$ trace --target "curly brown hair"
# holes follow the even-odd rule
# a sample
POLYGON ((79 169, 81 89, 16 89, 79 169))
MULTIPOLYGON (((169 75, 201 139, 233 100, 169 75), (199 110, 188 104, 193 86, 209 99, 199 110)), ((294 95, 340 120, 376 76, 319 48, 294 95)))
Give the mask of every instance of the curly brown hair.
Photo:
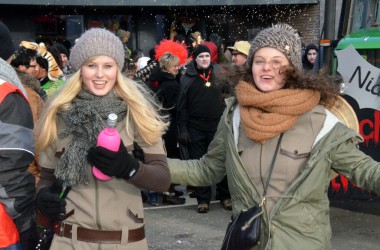
MULTIPOLYGON (((337 97, 340 93, 340 88, 339 83, 341 82, 341 78, 337 76, 328 75, 324 69, 322 69, 316 73, 315 72, 305 73, 301 72, 293 67, 291 64, 283 68, 282 73, 287 75, 285 76, 286 82, 283 88, 292 89, 311 89, 320 92, 321 98, 319 103, 327 108, 334 106, 336 102, 337 97)), ((223 65, 224 71, 216 76, 216 86, 220 88, 225 97, 235 96, 235 88, 239 81, 254 82, 252 73, 252 69, 244 65, 240 66, 232 65, 223 65)))

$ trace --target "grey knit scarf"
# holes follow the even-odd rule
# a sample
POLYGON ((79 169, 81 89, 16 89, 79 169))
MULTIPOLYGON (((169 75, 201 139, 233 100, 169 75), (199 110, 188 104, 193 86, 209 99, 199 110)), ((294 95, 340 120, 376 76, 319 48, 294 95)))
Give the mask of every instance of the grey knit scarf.
POLYGON ((55 170, 55 176, 63 181, 65 185, 70 186, 78 184, 87 184, 89 179, 87 169, 90 165, 87 160, 87 152, 89 148, 96 145, 97 141, 97 137, 101 131, 105 126, 107 118, 110 113, 116 113, 119 121, 123 120, 126 114, 126 103, 111 90, 106 96, 96 96, 82 90, 72 102, 70 109, 61 113, 63 120, 68 128, 58 134, 60 139, 67 137, 70 133, 74 135, 73 139, 66 147, 59 161, 55 170))

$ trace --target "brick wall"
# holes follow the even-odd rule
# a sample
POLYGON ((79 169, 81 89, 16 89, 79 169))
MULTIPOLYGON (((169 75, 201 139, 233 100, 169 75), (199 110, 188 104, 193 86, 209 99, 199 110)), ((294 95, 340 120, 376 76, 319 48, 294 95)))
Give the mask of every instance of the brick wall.
POLYGON ((302 40, 305 46, 311 43, 318 45, 320 37, 320 8, 319 3, 315 5, 307 5, 303 7, 299 7, 299 15, 292 17, 288 22, 295 27, 302 35, 302 40))
POLYGON ((242 40, 251 39, 252 37, 251 33, 255 33, 256 31, 269 26, 273 23, 277 23, 282 22, 287 23, 299 30, 302 35, 302 40, 305 45, 307 45, 311 43, 318 44, 320 33, 320 4, 314 4, 312 5, 288 5, 266 6, 256 6, 251 9, 251 11, 245 13, 237 14, 230 18, 228 25, 230 33, 229 36, 238 40, 242 40))

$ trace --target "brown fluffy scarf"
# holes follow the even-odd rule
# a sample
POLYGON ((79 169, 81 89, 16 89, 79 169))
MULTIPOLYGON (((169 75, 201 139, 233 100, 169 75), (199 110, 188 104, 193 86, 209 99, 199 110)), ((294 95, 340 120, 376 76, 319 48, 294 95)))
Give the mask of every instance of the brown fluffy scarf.
POLYGON ((252 84, 242 81, 240 81, 236 87, 236 96, 241 107, 240 112, 243 128, 247 136, 254 141, 263 144, 270 139, 294 126, 299 116, 315 107, 320 102, 320 93, 316 91, 308 89, 282 89, 270 92, 261 92, 252 84))

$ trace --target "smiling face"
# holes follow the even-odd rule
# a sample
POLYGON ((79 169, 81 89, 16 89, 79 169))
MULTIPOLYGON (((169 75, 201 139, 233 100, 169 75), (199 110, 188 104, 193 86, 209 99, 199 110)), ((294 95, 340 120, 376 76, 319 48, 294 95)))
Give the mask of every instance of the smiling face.
POLYGON ((197 64, 200 69, 206 69, 210 66, 211 60, 211 58, 210 53, 207 52, 203 52, 198 55, 195 60, 197 64))
POLYGON ((256 51, 253 60, 252 67, 252 71, 254 82, 256 86, 260 91, 264 92, 268 92, 280 89, 284 87, 285 83, 285 76, 283 73, 285 69, 289 64, 289 61, 283 53, 276 49, 268 47, 264 47, 256 51))
POLYGON ((104 96, 108 94, 114 86, 116 82, 117 78, 118 67, 114 59, 108 56, 98 56, 93 60, 89 62, 82 65, 81 70, 82 79, 87 91, 97 96, 104 96))

